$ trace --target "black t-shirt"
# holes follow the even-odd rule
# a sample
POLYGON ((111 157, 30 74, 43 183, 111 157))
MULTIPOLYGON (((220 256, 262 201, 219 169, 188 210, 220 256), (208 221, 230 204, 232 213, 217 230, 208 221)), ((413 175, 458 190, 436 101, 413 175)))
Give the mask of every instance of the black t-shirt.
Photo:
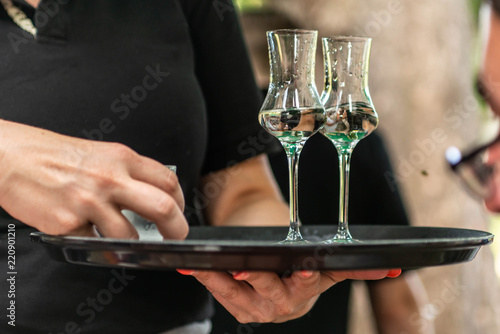
MULTIPOLYGON (((258 140, 263 137, 257 118, 261 100, 255 85, 234 9, 228 1, 191 0, 147 1, 123 0, 42 0, 36 11, 20 0, 16 3, 34 20, 38 30, 37 41, 19 29, 0 6, 0 118, 48 129, 71 136, 124 143, 139 153, 164 163, 177 165, 179 179, 186 198, 186 216, 191 224, 203 224, 196 202, 202 203, 204 198, 197 198, 200 176, 226 167, 267 150, 258 140)), ((16 328, 7 326, 5 319, 0 324, 0 333, 58 333, 62 332, 101 333, 157 333, 190 322, 207 318, 212 312, 207 290, 194 279, 174 272, 156 272, 87 267, 54 262, 36 245, 30 244, 29 233, 35 230, 14 220, 4 213, 0 221, 0 267, 6 268, 6 225, 11 222, 16 223, 16 328)), ((6 270, 0 276, 0 308, 6 311, 7 293, 6 270)), ((70 160, 74 152, 67 152, 70 160)))

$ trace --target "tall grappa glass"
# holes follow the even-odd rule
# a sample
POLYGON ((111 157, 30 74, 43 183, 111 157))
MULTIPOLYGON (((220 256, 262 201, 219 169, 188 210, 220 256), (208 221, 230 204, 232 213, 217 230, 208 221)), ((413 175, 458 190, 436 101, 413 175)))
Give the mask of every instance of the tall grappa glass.
POLYGON ((378 126, 378 116, 374 108, 370 95, 368 85, 368 74, 371 39, 361 37, 340 36, 322 38, 325 72, 325 84, 321 99, 326 111, 326 125, 321 129, 321 133, 331 140, 335 147, 339 157, 340 177, 339 220, 337 234, 331 239, 325 242, 350 242, 355 241, 349 232, 348 221, 349 177, 351 156, 354 148, 359 141, 370 134, 378 126))
POLYGON ((315 58, 317 39, 317 31, 283 29, 267 32, 270 67, 270 82, 267 95, 259 114, 259 121, 262 127, 278 139, 281 143, 287 155, 289 169, 290 223, 289 233, 283 242, 291 242, 304 241, 299 229, 297 189, 297 182, 298 162, 301 151, 306 140, 320 129, 325 121, 324 109, 322 105, 315 85, 314 74, 315 58))

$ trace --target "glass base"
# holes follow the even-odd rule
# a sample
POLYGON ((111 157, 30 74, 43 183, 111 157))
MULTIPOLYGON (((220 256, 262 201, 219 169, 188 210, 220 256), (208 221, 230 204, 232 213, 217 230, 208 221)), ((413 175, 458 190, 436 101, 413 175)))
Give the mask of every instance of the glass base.
POLYGON ((279 244, 307 244, 312 243, 304 239, 293 240, 289 239, 286 239, 276 243, 279 244))
POLYGON ((361 241, 357 239, 351 238, 352 239, 347 239, 337 238, 335 237, 324 241, 323 243, 328 244, 334 244, 332 243, 341 244, 348 244, 357 243, 361 243, 361 241))
POLYGON ((303 238, 298 228, 296 229, 290 228, 288 232, 288 234, 285 240, 280 241, 279 244, 302 243, 308 243, 310 242, 303 238))
POLYGON ((351 234, 347 231, 343 230, 345 231, 340 231, 332 238, 324 241, 324 243, 330 244, 335 243, 360 243, 361 241, 357 239, 352 238, 351 234))

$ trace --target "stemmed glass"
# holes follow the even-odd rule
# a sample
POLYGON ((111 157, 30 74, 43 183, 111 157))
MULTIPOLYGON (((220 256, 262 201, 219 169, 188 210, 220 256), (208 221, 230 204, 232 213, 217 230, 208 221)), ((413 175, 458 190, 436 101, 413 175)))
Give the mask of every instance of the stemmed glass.
POLYGON ((262 127, 278 139, 281 143, 287 155, 289 174, 290 228, 284 243, 305 241, 302 236, 299 229, 297 189, 297 182, 298 162, 301 151, 306 140, 320 129, 325 121, 324 109, 320 101, 314 79, 314 70, 317 39, 317 31, 281 29, 267 32, 270 68, 270 83, 266 97, 259 114, 259 121, 262 127))
POLYGON ((326 112, 326 125, 321 129, 321 133, 331 140, 337 151, 339 159, 340 175, 339 220, 337 233, 333 238, 326 241, 327 243, 340 242, 352 242, 357 240, 352 238, 348 226, 348 206, 350 161, 353 149, 359 141, 371 133, 378 126, 378 116, 374 108, 370 95, 368 85, 368 73, 371 38, 340 36, 322 38, 325 72, 325 84, 321 99, 326 112))

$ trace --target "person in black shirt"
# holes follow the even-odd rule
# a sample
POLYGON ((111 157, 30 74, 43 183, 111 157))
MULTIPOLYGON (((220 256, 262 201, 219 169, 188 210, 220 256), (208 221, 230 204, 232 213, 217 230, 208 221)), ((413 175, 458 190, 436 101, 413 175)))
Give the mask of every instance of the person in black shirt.
MULTIPOLYGON (((183 272, 195 277, 185 277, 174 272, 155 272, 84 267, 50 261, 27 237, 36 230, 52 234, 95 235, 95 227, 104 237, 137 238, 137 232, 119 211, 129 209, 155 222, 164 238, 183 239, 188 231, 188 224, 235 225, 288 225, 288 210, 271 176, 265 154, 271 147, 251 144, 261 130, 256 118, 260 103, 234 11, 217 1, 200 0, 164 1, 31 0, 27 2, 2 0, 0 14, 0 172, 1 240, 5 242, 8 224, 15 224, 17 261, 16 328, 1 322, 0 333, 159 333, 211 318, 212 310, 207 289, 241 322, 282 322, 306 314, 323 290, 347 278, 374 279, 398 275, 399 271, 384 270, 352 273, 334 272, 298 272, 284 279, 273 273, 255 273, 183 272), (169 171, 163 164, 178 165, 178 177, 169 171)), ((7 280, 1 279, 0 293, 6 296, 7 280)), ((0 308, 7 309, 6 298, 1 297, 0 308)), ((0 259, 4 268, 7 261, 4 250, 0 259)))

